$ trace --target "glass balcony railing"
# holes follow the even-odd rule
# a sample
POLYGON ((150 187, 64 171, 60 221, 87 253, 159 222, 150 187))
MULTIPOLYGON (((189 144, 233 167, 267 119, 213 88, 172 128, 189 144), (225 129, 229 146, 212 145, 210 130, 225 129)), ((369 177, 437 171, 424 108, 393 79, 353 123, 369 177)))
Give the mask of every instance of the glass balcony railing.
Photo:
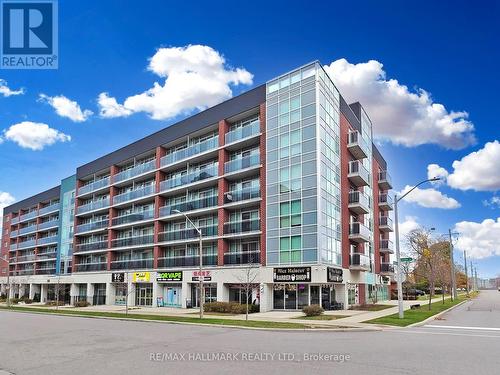
POLYGON ((11 220, 11 224, 13 225, 19 223, 20 218, 18 215, 17 217, 13 217, 11 220))
POLYGON ((59 225, 59 221, 58 219, 56 220, 51 220, 43 222, 38 225, 38 230, 46 229, 48 228, 55 227, 59 225))
POLYGON ((11 243, 9 248, 12 252, 12 250, 16 250, 17 248, 17 243, 13 243, 12 245, 11 243))
MULTIPOLYGON (((198 232, 193 228, 188 228, 186 229, 182 229, 170 231, 159 233, 159 242, 178 241, 199 238, 198 232)), ((216 224, 211 226, 207 226, 199 228, 201 232, 203 237, 212 237, 217 236, 218 232, 218 228, 216 224)))
POLYGON ((379 184, 385 187, 385 188, 389 188, 392 187, 392 181, 391 177, 387 171, 380 171, 379 174, 379 184))
POLYGON ((380 266, 380 272, 383 273, 394 273, 394 266, 393 264, 385 263, 381 263, 380 266))
POLYGON ((387 239, 381 239, 380 242, 380 251, 383 252, 388 252, 386 251, 392 252, 393 250, 393 242, 387 239))
POLYGON ((35 210, 24 214, 19 217, 19 221, 23 221, 31 219, 36 217, 38 214, 37 210, 35 210))
POLYGON ((82 224, 75 226, 75 233, 81 233, 94 230, 106 228, 109 224, 109 220, 101 220, 103 221, 90 222, 82 224))
POLYGON ((37 224, 33 225, 19 229, 19 234, 24 234, 32 232, 35 232, 37 229, 37 224))
POLYGON ((355 159, 355 161, 349 161, 348 178, 352 181, 358 186, 362 186, 370 184, 370 174, 367 168, 359 161, 355 159))
POLYGON ((386 216, 380 216, 379 219, 379 227, 383 227, 392 228, 392 220, 390 217, 386 216))
POLYGON ((352 239, 357 239, 361 238, 366 240, 367 241, 369 240, 370 236, 370 229, 363 224, 359 222, 354 222, 349 225, 349 237, 352 239))
POLYGON ((110 176, 103 178, 87 184, 82 186, 78 189, 78 195, 81 195, 95 191, 99 189, 104 188, 110 185, 110 176))
POLYGON ((253 187, 245 188, 224 193, 224 203, 230 203, 247 200, 253 199, 260 198, 260 187, 257 186, 253 187))
MULTIPOLYGON (((35 270, 33 269, 35 268, 30 268, 32 269, 21 269, 15 272, 14 274, 21 275, 34 275, 35 270)), ((12 276, 12 273, 11 274, 12 276)))
POLYGON ((368 269, 370 268, 370 259, 367 255, 358 253, 352 253, 350 259, 350 264, 351 266, 360 267, 368 269))
POLYGON ((54 252, 38 253, 37 255, 37 259, 40 260, 44 260, 53 259, 57 258, 57 253, 55 250, 54 252))
POLYGON ((239 158, 226 162, 224 167, 225 173, 229 173, 256 166, 260 164, 260 154, 251 155, 239 158))
POLYGON ((160 190, 164 191, 180 186, 193 183, 199 181, 218 176, 218 165, 214 163, 214 165, 206 167, 205 168, 190 172, 183 175, 170 178, 165 180, 160 183, 160 190))
POLYGON ((58 211, 60 208, 60 203, 54 203, 54 204, 44 207, 40 209, 38 214, 39 216, 42 215, 56 211, 58 211))
POLYGON ((30 247, 35 247, 36 245, 36 240, 34 239, 30 240, 21 242, 18 243, 18 249, 30 247))
POLYGON ((117 204, 136 199, 150 195, 155 193, 155 186, 156 185, 152 184, 133 190, 117 195, 113 197, 113 204, 117 204))
POLYGON ((22 262, 31 261, 35 260, 36 257, 33 253, 32 255, 18 256, 16 260, 16 262, 22 262))
POLYGON ((97 250, 104 250, 108 248, 108 242, 109 241, 105 240, 103 241, 99 241, 83 243, 78 244, 74 245, 74 249, 75 253, 80 252, 92 251, 97 250))
POLYGON ((55 275, 56 271, 56 269, 55 267, 51 267, 49 268, 40 268, 36 270, 36 274, 39 275, 55 275))
POLYGON ((369 210, 369 198, 363 193, 359 191, 350 191, 349 193, 348 202, 349 208, 354 210, 355 212, 360 213, 367 213, 369 210))
POLYGON ((172 211, 178 210, 180 212, 186 212, 206 208, 213 207, 217 206, 218 202, 218 198, 215 194, 214 196, 206 197, 200 199, 184 202, 168 205, 160 207, 160 217, 164 217, 174 214, 176 213, 172 211))
POLYGON ((224 254, 224 265, 231 265, 252 264, 256 264, 260 263, 260 251, 251 251, 253 252, 248 252, 228 253, 224 254))
POLYGON ((153 244, 154 240, 154 236, 152 234, 150 235, 137 236, 124 238, 119 238, 112 240, 111 247, 113 248, 122 247, 137 246, 144 245, 153 244))
MULTIPOLYGON (((158 268, 171 267, 186 267, 199 266, 199 256, 180 256, 176 257, 162 257, 158 258, 158 268)), ((217 255, 215 254, 213 255, 203 255, 202 262, 203 266, 213 266, 217 265, 217 255)))
POLYGON ((237 222, 229 222, 224 224, 224 234, 234 234, 247 232, 258 231, 260 230, 260 219, 254 219, 252 220, 245 220, 237 222))
POLYGON ((218 136, 214 137, 195 144, 193 144, 183 149, 178 150, 168 154, 161 158, 160 163, 162 167, 188 158, 198 154, 218 148, 219 144, 219 140, 218 136))
POLYGON ((137 165, 131 168, 122 171, 118 173, 113 176, 113 182, 118 182, 123 181, 156 169, 156 160, 150 160, 150 161, 143 163, 137 165))
POLYGON ((129 223, 142 221, 154 218, 154 210, 150 210, 146 211, 141 211, 130 213, 126 215, 120 216, 117 217, 112 219, 112 224, 113 226, 125 224, 129 223))
POLYGON ((348 134, 348 141, 347 146, 351 153, 358 159, 366 158, 369 154, 369 148, 367 144, 358 131, 350 131, 348 134))
POLYGON ((56 235, 52 236, 44 237, 38 239, 37 242, 38 245, 42 245, 50 243, 54 243, 58 241, 58 236, 56 235))
POLYGON ((17 237, 19 235, 19 231, 17 230, 13 230, 10 232, 10 236, 11 238, 13 237, 17 237))
POLYGON ((92 201, 81 206, 77 207, 77 212, 78 214, 82 214, 88 212, 109 207, 110 203, 110 201, 109 197, 106 198, 92 201))
POLYGON ((73 267, 75 272, 86 272, 99 271, 103 271, 107 270, 107 263, 105 262, 99 262, 97 263, 85 263, 75 264, 73 267))
POLYGON ((236 129, 229 132, 225 135, 225 143, 228 144, 256 135, 260 133, 260 122, 258 119, 245 126, 236 129))
POLYGON ((379 196, 379 205, 382 206, 390 208, 392 207, 393 202, 392 198, 389 194, 385 193, 380 193, 379 196))
POLYGON ((111 269, 114 270, 118 270, 141 269, 149 269, 153 268, 153 260, 154 259, 151 258, 147 259, 142 259, 120 260, 116 260, 111 262, 111 269))

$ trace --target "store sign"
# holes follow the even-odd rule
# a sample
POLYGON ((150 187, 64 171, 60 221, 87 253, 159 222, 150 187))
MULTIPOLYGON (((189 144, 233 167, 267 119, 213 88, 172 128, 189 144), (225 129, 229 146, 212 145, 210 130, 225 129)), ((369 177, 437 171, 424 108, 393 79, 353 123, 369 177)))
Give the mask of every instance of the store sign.
POLYGON ((281 267, 279 268, 274 268, 273 274, 273 278, 274 282, 311 282, 311 267, 281 267))
POLYGON ((137 272, 133 273, 133 282, 137 283, 144 282, 149 282, 150 280, 150 272, 137 272))
POLYGON ((112 282, 115 283, 121 283, 125 281, 125 274, 123 273, 112 273, 112 282))
POLYGON ((182 271, 167 271, 165 272, 159 272, 158 271, 156 280, 159 282, 170 281, 182 281, 183 276, 182 271))
POLYGON ((193 271, 193 274, 192 281, 200 281, 201 278, 201 281, 211 281, 212 279, 211 275, 211 271, 193 271))
POLYGON ((339 283, 343 282, 343 273, 342 269, 339 269, 331 267, 327 267, 327 281, 330 282, 339 282, 339 283))

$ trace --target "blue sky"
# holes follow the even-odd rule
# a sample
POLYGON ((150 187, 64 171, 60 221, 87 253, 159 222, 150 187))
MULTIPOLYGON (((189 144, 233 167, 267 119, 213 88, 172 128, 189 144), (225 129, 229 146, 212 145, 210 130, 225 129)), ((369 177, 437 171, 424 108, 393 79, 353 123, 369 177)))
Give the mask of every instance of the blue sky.
MULTIPOLYGON (((495 163, 500 157, 495 144, 485 149, 485 144, 500 139, 500 130, 495 109, 500 75, 496 66, 500 56, 498 45, 500 5, 494 1, 474 5, 467 1, 419 2, 318 2, 314 4, 295 1, 266 2, 254 1, 247 8, 234 2, 212 3, 201 2, 127 1, 91 1, 79 2, 60 0, 59 5, 59 70, 0 70, 0 76, 11 90, 25 89, 22 95, 0 96, 0 133, 22 122, 45 124, 59 132, 53 144, 36 150, 20 146, 14 131, 3 133, 0 148, 0 191, 21 199, 57 184, 59 180, 72 174, 76 167, 166 126, 187 115, 190 106, 160 120, 150 119, 152 113, 135 108, 127 116, 104 118, 99 115, 98 94, 105 92, 121 106, 128 97, 150 90, 154 82, 164 83, 166 79, 147 66, 159 48, 205 45, 225 58, 224 71, 234 75, 225 82, 235 95, 316 58, 326 65, 341 59, 347 59, 345 66, 353 74, 371 66, 386 74, 376 79, 376 86, 384 93, 390 79, 397 80, 398 87, 406 85, 410 94, 422 89, 429 93, 431 103, 443 104, 446 114, 465 111, 469 116, 451 122, 455 125, 474 127, 459 134, 463 143, 450 149, 451 143, 444 130, 434 138, 432 128, 420 142, 423 133, 399 126, 394 119, 374 125, 375 132, 383 128, 384 138, 377 140, 389 164, 396 191, 426 178, 428 164, 437 164, 454 176, 439 186, 425 186, 441 193, 421 191, 422 197, 429 197, 431 205, 461 206, 457 208, 428 208, 407 201, 401 205, 401 220, 408 229, 417 223, 443 233, 463 221, 458 245, 469 249, 480 258, 475 261, 482 275, 495 276, 500 269, 500 250, 500 223, 483 221, 500 217, 500 200, 492 200, 500 186, 499 176, 495 178, 495 163), (76 102, 81 109, 94 112, 84 121, 77 122, 57 114, 48 101, 59 94, 76 102), (453 173, 452 163, 480 150, 485 151, 471 156, 453 173), (250 85, 248 76, 237 74, 234 68, 241 68, 254 76, 250 85), (374 59, 383 66, 359 65, 374 59), (464 140, 466 135, 475 137, 475 141, 464 140)), ((351 87, 346 82, 346 92, 367 94, 363 83, 351 87)), ((412 122, 411 113, 405 120, 412 122)))

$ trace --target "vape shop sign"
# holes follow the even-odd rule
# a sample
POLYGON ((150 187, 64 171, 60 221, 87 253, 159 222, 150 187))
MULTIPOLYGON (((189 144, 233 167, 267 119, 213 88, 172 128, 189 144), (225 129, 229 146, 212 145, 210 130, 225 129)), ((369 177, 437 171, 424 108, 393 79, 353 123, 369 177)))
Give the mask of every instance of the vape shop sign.
POLYGON ((281 267, 279 268, 274 268, 273 275, 273 282, 311 282, 311 267, 281 267))

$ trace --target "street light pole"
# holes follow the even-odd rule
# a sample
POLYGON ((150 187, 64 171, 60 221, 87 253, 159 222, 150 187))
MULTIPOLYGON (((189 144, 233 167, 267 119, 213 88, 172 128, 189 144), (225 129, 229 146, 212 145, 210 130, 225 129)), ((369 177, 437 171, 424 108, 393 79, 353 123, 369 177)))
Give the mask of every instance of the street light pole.
POLYGON ((171 211, 174 213, 179 213, 183 215, 186 219, 193 227, 197 232, 199 236, 199 293, 199 304, 200 310, 199 315, 200 319, 203 319, 204 309, 204 290, 203 285, 204 277, 202 274, 203 261, 202 256, 202 242, 203 240, 201 231, 192 221, 185 213, 176 209, 171 211))
POLYGON ((400 251, 399 234, 398 206, 399 201, 400 201, 409 194, 415 189, 419 186, 427 182, 431 182, 440 180, 439 176, 434 178, 423 180, 417 184, 399 198, 396 194, 394 200, 395 226, 396 254, 397 272, 397 279, 398 301, 398 314, 400 319, 404 318, 403 298, 402 291, 402 271, 400 251))
POLYGON ((450 255, 450 259, 451 285, 451 298, 452 300, 457 299, 456 280, 456 275, 454 261, 454 256, 453 252, 454 252, 452 240, 452 233, 450 228, 449 231, 449 241, 450 255))
POLYGON ((6 303, 8 308, 10 307, 10 262, 7 254, 4 257, 0 258, 2 260, 6 262, 7 264, 7 285, 6 289, 7 293, 6 303))
POLYGON ((469 283, 468 274, 467 263, 467 259, 466 250, 464 250, 464 263, 465 267, 466 285, 466 294, 468 298, 469 296, 469 283))

